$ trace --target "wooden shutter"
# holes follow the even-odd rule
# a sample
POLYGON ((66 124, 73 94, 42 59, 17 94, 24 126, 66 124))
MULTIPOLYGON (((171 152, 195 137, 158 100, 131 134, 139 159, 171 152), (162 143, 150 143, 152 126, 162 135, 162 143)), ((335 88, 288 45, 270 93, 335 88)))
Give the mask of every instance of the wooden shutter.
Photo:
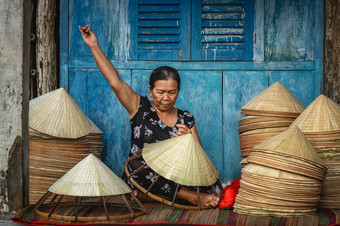
POLYGON ((130 0, 130 26, 131 31, 130 40, 130 59, 135 60, 188 60, 190 57, 190 1, 186 0, 130 0))
POLYGON ((254 3, 253 0, 193 0, 192 17, 192 60, 252 60, 253 56, 254 3))

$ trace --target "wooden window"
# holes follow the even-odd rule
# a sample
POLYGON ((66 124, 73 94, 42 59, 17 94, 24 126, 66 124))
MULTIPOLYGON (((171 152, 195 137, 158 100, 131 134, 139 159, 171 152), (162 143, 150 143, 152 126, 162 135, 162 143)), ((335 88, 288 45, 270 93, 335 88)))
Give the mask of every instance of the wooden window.
POLYGON ((130 58, 132 60, 171 60, 175 61, 196 60, 252 60, 253 56, 254 3, 253 0, 148 0, 130 0, 130 7, 130 58))

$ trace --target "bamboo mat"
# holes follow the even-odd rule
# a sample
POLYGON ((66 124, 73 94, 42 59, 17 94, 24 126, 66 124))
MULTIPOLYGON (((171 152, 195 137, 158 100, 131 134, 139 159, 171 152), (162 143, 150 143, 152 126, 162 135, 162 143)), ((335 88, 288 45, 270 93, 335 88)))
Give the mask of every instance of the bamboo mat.
MULTIPOLYGON (((198 211, 199 210, 186 210, 175 208, 159 203, 146 203, 145 206, 149 214, 138 217, 122 220, 106 222, 71 222, 49 219, 41 217, 35 214, 32 205, 23 210, 15 217, 11 220, 17 223, 29 225, 174 225, 172 224, 181 225, 240 225, 263 226, 309 226, 340 225, 340 210, 326 209, 319 209, 314 213, 315 214, 297 217, 271 217, 257 216, 238 214, 231 210, 210 209, 198 211)), ((81 216, 91 216, 101 214, 105 214, 103 210, 99 210, 98 208, 89 207, 81 211, 81 216)), ((72 212, 71 206, 65 209, 56 211, 72 212)))

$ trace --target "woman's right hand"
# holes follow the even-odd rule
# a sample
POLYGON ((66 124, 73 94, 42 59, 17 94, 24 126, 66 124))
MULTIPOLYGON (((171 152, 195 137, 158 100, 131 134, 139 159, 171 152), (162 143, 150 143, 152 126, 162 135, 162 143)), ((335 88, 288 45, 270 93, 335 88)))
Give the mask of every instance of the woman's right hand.
POLYGON ((90 25, 86 25, 86 27, 81 27, 79 24, 79 29, 81 34, 84 41, 90 49, 91 49, 96 46, 98 46, 98 41, 96 36, 94 32, 91 30, 90 25))

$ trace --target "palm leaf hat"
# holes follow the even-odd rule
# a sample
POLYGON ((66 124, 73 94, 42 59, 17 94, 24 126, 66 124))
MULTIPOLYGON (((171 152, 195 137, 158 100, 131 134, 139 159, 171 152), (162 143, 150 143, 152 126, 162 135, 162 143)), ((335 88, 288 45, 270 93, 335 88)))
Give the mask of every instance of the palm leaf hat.
POLYGON ((218 174, 216 168, 210 160, 202 147, 192 134, 187 134, 181 136, 146 145, 143 149, 135 153, 135 155, 125 162, 127 164, 134 159, 142 156, 145 161, 145 164, 135 171, 130 174, 126 167, 125 171, 129 177, 130 181, 146 194, 155 199, 169 205, 187 209, 194 209, 201 208, 200 203, 198 203, 198 207, 188 206, 174 203, 179 185, 192 186, 197 187, 198 199, 199 201, 199 186, 211 186, 215 194, 217 194, 214 185, 217 182, 221 190, 222 186, 218 179, 218 174), (132 176, 147 165, 159 175, 155 180, 156 182, 161 176, 176 183, 178 185, 174 196, 172 202, 158 197, 155 195, 150 193, 150 190, 154 183, 148 188, 144 188, 134 181, 132 176))
MULTIPOLYGON (((92 154, 90 154, 82 160, 51 186, 46 193, 37 203, 35 208, 38 215, 45 217, 50 217, 56 219, 87 221, 100 220, 114 220, 121 219, 143 215, 146 212, 143 206, 138 199, 134 196, 130 187, 112 171, 105 164, 92 154), (98 202, 84 203, 84 205, 103 205, 105 210, 106 216, 84 217, 77 217, 81 200, 85 197, 101 197, 102 203, 98 202), (74 216, 60 215, 53 213, 58 205, 62 205, 61 200, 64 196, 71 196, 77 198, 77 210, 74 216), (108 207, 110 204, 106 202, 107 198, 111 196, 119 196, 128 209, 130 210, 131 214, 119 215, 115 214, 109 217, 108 207), (58 200, 53 207, 48 209, 50 212, 45 212, 47 208, 40 208, 44 210, 39 210, 40 206, 53 194, 55 194, 54 200, 59 196, 58 200), (140 211, 135 213, 125 196, 128 192, 139 206, 140 211)), ((49 205, 45 203, 44 207, 49 207, 49 205)))

